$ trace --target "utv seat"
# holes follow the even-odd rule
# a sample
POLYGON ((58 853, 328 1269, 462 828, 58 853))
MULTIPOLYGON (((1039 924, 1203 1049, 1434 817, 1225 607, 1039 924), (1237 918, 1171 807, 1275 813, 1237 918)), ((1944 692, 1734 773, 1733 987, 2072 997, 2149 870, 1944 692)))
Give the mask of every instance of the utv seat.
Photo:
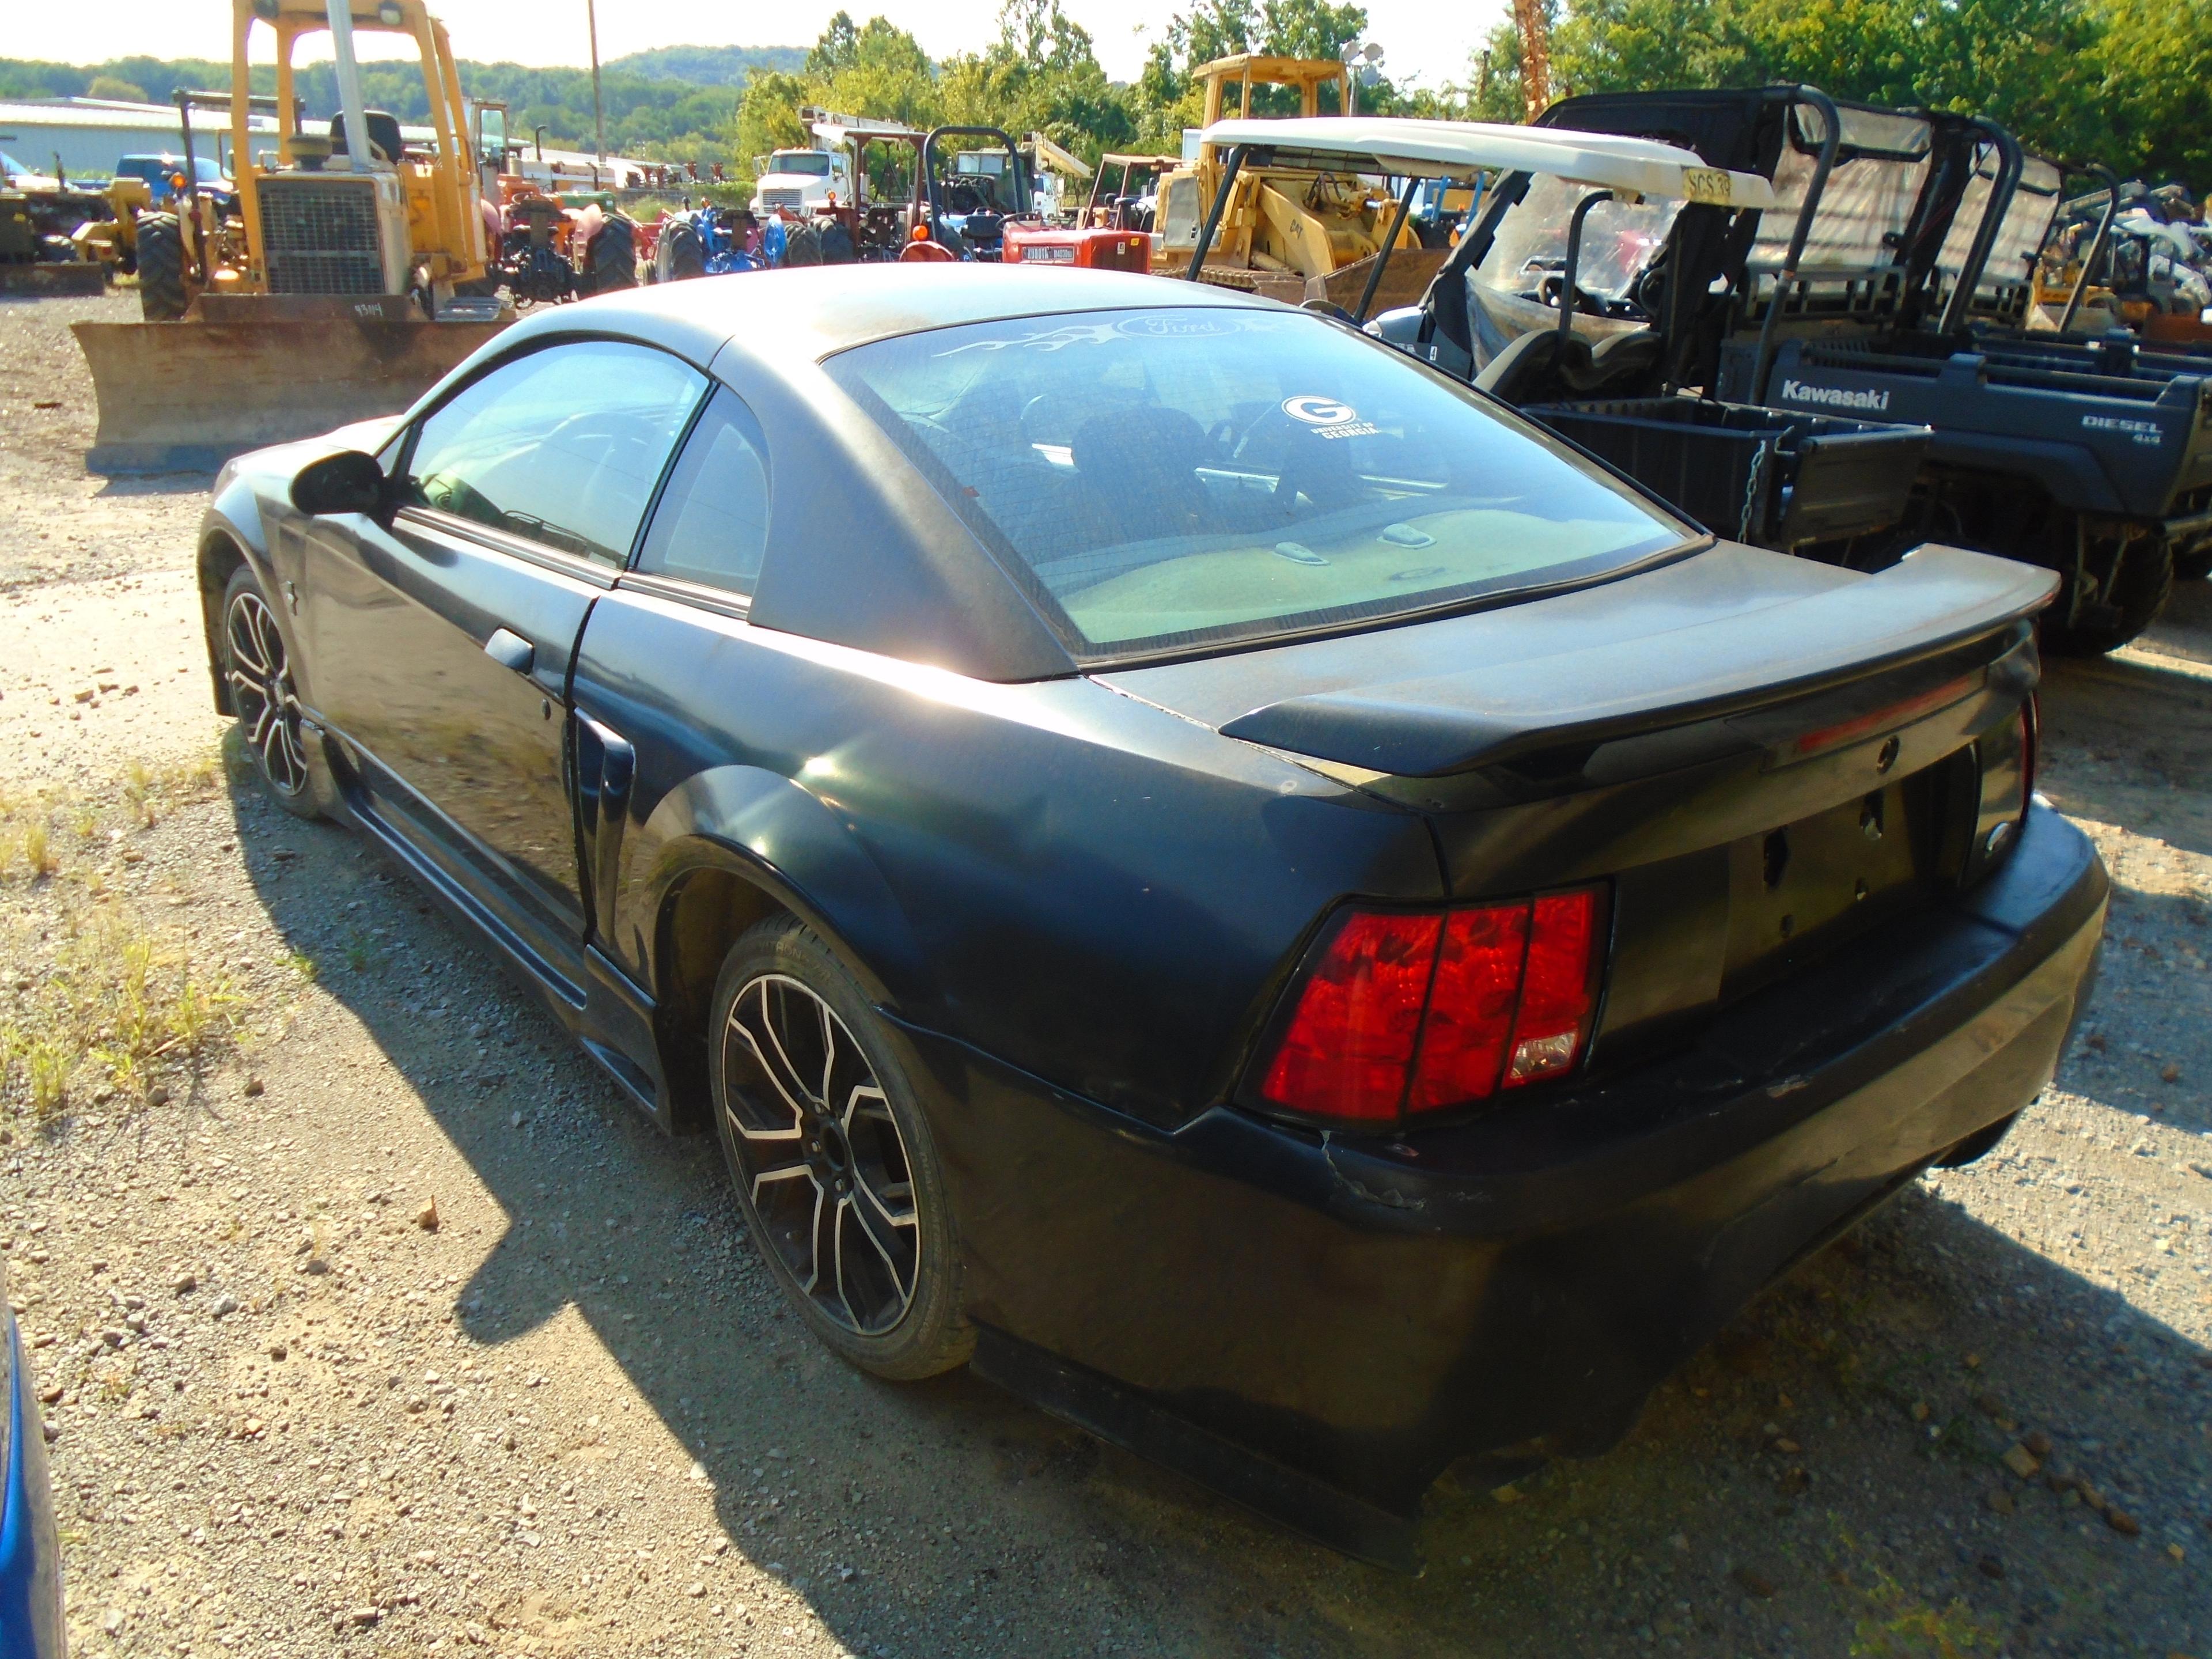
POLYGON ((1547 329, 1515 338, 1474 377, 1474 386, 1516 406, 1558 396, 1560 392, 1589 396, 1619 386, 1648 372, 1658 362, 1662 343, 1656 331, 1643 329, 1604 336, 1594 345, 1579 334, 1571 333, 1563 343, 1557 329, 1547 329))

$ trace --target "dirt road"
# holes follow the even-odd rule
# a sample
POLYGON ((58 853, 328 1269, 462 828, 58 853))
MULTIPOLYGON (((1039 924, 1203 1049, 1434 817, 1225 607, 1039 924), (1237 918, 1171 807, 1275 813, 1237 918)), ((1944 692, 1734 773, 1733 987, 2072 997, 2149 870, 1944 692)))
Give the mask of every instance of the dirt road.
POLYGON ((1178 1480, 1059 1426, 965 1376, 903 1389, 863 1380, 817 1351, 754 1263, 711 1145, 664 1141, 408 882, 341 830, 296 823, 263 804, 222 753, 187 574, 202 478, 110 487, 82 474, 89 395, 60 324, 106 301, 0 302, 0 1036, 12 1045, 0 1124, 0 1242, 49 1416, 75 1646, 81 1654, 1012 1655, 2212 1654, 2212 589, 2187 589, 2155 637, 2106 663, 2058 667, 2045 690, 2045 790, 2099 839, 2120 888, 2095 1011, 2054 1087, 1990 1160, 1923 1183, 1770 1296, 1660 1394, 1626 1446, 1496 1494, 1445 1483, 1431 1503, 1425 1578, 1385 1576, 1282 1537, 1178 1480), (31 1054, 81 1050, 66 1098, 35 1111, 31 1054))

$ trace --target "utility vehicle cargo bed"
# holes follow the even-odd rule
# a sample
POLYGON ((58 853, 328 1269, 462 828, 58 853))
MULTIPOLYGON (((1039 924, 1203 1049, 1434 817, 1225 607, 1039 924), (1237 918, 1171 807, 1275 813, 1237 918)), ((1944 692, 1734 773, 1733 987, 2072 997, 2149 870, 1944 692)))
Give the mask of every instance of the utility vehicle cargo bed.
POLYGON ((1935 436, 1926 426, 1893 425, 1675 396, 1533 405, 1522 412, 1614 465, 1716 534, 1784 552, 1812 543, 1838 541, 1887 529, 1903 518, 1915 476, 1935 436))

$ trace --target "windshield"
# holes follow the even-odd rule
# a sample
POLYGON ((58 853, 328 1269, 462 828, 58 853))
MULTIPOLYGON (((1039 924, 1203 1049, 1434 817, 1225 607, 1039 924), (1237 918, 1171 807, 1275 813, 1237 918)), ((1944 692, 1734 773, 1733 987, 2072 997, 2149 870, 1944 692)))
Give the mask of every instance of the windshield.
MULTIPOLYGON (((1556 307, 1571 220, 1575 206, 1591 191, 1589 187, 1547 174, 1532 179, 1524 198, 1504 214, 1492 245, 1472 276, 1485 287, 1504 294, 1540 300, 1556 307)), ((1577 263, 1577 287, 1605 305, 1609 312, 1632 313, 1637 284, 1666 241, 1683 203, 1674 199, 1650 198, 1638 205, 1611 199, 1596 204, 1586 217, 1577 263)))
POLYGON ((826 153, 802 151, 799 152, 777 152, 771 155, 769 171, 781 173, 827 177, 831 171, 830 158, 826 153))
POLYGON ((1079 659, 1126 657, 1402 616, 1600 574, 1684 543, 1695 533, 1553 439, 1401 356, 1336 325, 1293 312, 1178 307, 1007 320, 910 335, 852 349, 828 361, 828 372, 878 421, 1033 598, 1079 659))

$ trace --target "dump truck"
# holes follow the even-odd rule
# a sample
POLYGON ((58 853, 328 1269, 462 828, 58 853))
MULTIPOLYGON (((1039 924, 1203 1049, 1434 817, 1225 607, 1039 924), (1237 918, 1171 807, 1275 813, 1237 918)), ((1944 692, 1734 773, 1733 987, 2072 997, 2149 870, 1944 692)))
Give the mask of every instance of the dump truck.
MULTIPOLYGON (((1395 204, 1375 182, 1353 173, 1277 166, 1229 166, 1228 148, 1202 133, 1196 159, 1158 180, 1153 256, 1154 270, 1299 303, 1327 289, 1335 274, 1373 258, 1383 249, 1389 225, 1397 224, 1394 246, 1416 256, 1399 269, 1439 264, 1441 255, 1422 259, 1419 235, 1395 214, 1395 204), (1193 257, 1202 240, 1206 252, 1201 262, 1193 257)), ((1352 114, 1355 94, 1348 66, 1336 60, 1268 57, 1247 53, 1207 62, 1193 71, 1204 84, 1206 131, 1226 119, 1249 120, 1266 116, 1255 91, 1282 88, 1296 97, 1298 119, 1352 114)))
POLYGON ((497 300, 459 292, 485 278, 488 252, 470 118, 445 27, 416 0, 378 0, 370 12, 317 0, 233 0, 232 83, 228 92, 178 94, 186 179, 179 212, 141 215, 135 228, 143 322, 74 324, 99 398, 99 427, 88 465, 94 471, 204 470, 245 450, 401 410, 502 325, 497 300), (397 120, 362 105, 353 35, 366 29, 411 41, 420 61, 434 139, 426 149, 404 143, 397 120), (320 131, 306 119, 295 91, 295 52, 301 39, 327 33, 337 63, 341 107, 320 131), (201 183, 193 163, 193 110, 214 106, 228 113, 235 188, 222 192, 201 183), (276 96, 256 99, 249 91, 249 48, 258 25, 274 33, 276 96), (256 108, 278 114, 276 149, 249 121, 256 108))

